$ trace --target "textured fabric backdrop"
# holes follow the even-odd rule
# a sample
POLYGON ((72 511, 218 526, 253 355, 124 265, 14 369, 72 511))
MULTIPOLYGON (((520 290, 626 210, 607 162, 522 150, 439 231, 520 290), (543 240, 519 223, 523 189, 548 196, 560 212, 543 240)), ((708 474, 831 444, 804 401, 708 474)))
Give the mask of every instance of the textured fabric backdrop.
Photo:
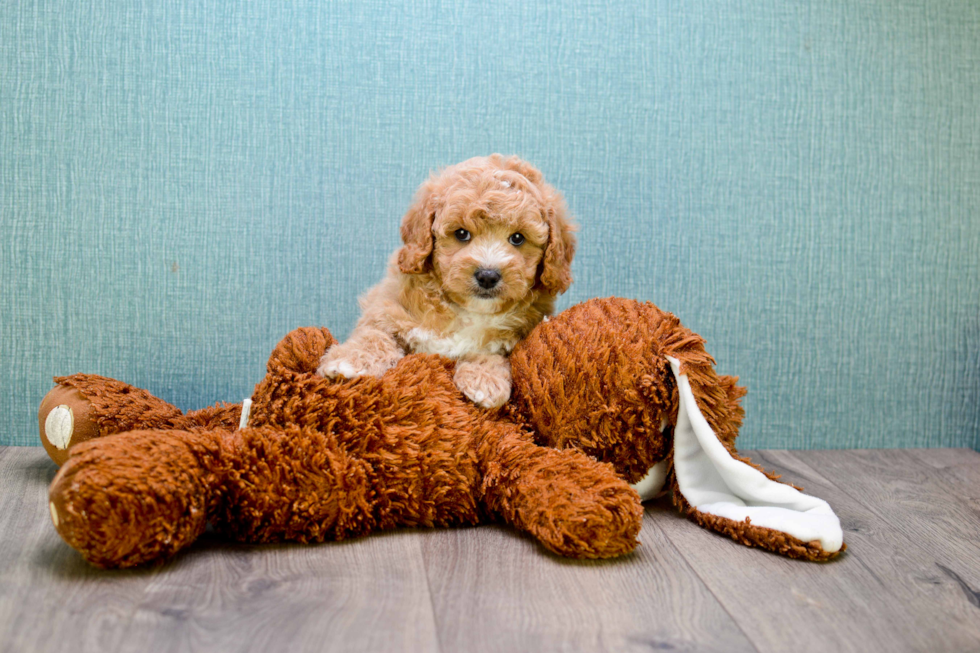
POLYGON ((238 1, 24 0, 0 4, 0 444, 36 444, 36 407, 54 375, 85 371, 127 380, 187 409, 247 396, 263 372, 265 358, 279 337, 298 325, 323 324, 344 338, 357 317, 356 296, 379 278, 398 237, 397 224, 416 186, 435 167, 493 151, 523 154, 563 191, 582 228, 575 283, 560 305, 608 294, 654 301, 705 337, 722 373, 738 374, 749 389, 743 447, 980 446, 980 4, 972 0, 745 0, 737 3, 612 0, 533 2, 238 1))

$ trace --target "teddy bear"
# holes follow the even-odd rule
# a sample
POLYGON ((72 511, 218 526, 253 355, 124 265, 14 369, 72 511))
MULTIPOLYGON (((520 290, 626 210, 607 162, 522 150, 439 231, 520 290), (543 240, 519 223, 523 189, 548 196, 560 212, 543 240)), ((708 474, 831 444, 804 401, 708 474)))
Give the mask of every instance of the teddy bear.
POLYGON ((669 491, 678 510, 704 527, 750 545, 802 560, 829 560, 845 548, 839 521, 829 505, 768 473, 737 453, 734 443, 743 417, 737 378, 718 375, 702 339, 652 303, 612 298, 585 301, 538 325, 511 353, 512 399, 500 409, 482 409, 464 398, 453 382, 454 361, 434 355, 413 353, 381 377, 329 380, 314 373, 321 356, 335 341, 326 328, 310 327, 293 330, 273 349, 264 377, 244 404, 221 404, 186 413, 147 392, 116 380, 84 373, 59 378, 39 408, 40 439, 60 468, 49 489, 50 516, 61 537, 97 567, 119 568, 163 561, 192 544, 208 525, 223 536, 246 542, 342 540, 397 527, 445 527, 503 521, 558 555, 580 558, 605 558, 627 554, 637 546, 643 512, 642 501, 669 491))

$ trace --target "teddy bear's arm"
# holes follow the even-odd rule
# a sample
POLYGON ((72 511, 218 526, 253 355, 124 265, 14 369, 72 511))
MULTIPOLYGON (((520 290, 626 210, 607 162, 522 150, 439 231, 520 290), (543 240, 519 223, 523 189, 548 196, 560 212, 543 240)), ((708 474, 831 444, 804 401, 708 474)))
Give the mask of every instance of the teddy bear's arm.
POLYGON ((516 528, 532 535, 551 551, 568 557, 601 558, 621 555, 635 549, 643 513, 637 493, 623 480, 617 476, 612 466, 596 461, 580 451, 546 448, 535 445, 530 435, 515 425, 499 425, 482 440, 480 456, 484 463, 483 502, 495 515, 516 528))

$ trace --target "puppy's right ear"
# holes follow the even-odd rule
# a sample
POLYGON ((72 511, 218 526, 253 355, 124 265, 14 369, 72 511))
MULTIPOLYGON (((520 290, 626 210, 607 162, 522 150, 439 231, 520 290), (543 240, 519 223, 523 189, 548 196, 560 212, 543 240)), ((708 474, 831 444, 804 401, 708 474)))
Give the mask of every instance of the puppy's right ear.
POLYGON ((435 217, 435 211, 432 200, 431 183, 426 183, 420 188, 415 200, 403 218, 401 225, 401 237, 404 244, 398 253, 398 266, 402 273, 409 274, 418 274, 426 272, 431 268, 430 259, 434 242, 432 228, 435 217))

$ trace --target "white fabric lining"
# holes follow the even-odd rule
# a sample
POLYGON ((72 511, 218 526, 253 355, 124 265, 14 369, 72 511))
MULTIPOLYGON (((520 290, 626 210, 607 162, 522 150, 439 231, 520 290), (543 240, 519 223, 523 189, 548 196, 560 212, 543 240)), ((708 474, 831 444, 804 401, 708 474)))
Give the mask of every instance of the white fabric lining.
POLYGON ((655 498, 662 493, 663 488, 668 472, 667 460, 663 460, 651 467, 645 477, 636 483, 630 486, 639 493, 642 502, 655 498))
POLYGON ((790 486, 771 480, 758 470, 732 457, 713 431, 698 408, 687 376, 679 373, 680 363, 676 358, 667 357, 677 382, 679 397, 678 421, 674 431, 674 470, 681 493, 691 506, 702 512, 740 522, 749 517, 753 525, 783 532, 803 542, 818 541, 825 552, 837 552, 842 547, 843 535, 839 520, 826 501, 802 493, 790 486))
MULTIPOLYGON (((668 356, 680 400, 674 432, 674 471, 681 493, 690 505, 704 513, 738 522, 752 519, 752 525, 780 531, 803 542, 819 541, 821 548, 829 553, 840 550, 844 537, 839 520, 826 501, 804 494, 795 488, 772 480, 758 470, 732 457, 701 413, 687 376, 680 373, 680 361, 668 356)), ((639 493, 643 502, 660 494, 667 476, 667 461, 663 460, 652 467, 644 478, 630 486, 639 493)))

